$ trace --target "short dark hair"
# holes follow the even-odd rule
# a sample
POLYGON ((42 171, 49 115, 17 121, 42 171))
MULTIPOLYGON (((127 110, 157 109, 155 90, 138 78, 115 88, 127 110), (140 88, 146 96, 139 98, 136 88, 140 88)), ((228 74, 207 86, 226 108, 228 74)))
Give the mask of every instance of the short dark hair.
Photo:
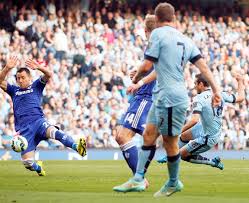
POLYGON ((160 3, 160 5, 159 3, 155 9, 155 14, 157 17, 159 22, 172 22, 174 20, 175 10, 173 6, 171 4, 167 3, 160 3))
POLYGON ((17 79, 17 74, 22 72, 26 72, 30 77, 31 73, 29 69, 25 67, 22 67, 18 69, 16 73, 16 77, 17 79))
POLYGON ((197 74, 196 77, 197 80, 196 80, 198 84, 201 82, 202 82, 205 87, 209 87, 210 86, 208 82, 203 76, 202 74, 197 74))

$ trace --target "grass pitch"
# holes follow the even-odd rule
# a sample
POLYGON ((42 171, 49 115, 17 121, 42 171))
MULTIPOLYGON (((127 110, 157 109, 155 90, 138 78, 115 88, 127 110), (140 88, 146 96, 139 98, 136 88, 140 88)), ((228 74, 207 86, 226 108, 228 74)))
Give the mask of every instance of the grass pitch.
POLYGON ((47 175, 46 177, 40 177, 34 172, 27 171, 19 161, 0 161, 0 203, 11 202, 11 203, 26 202, 87 202, 85 203, 106 202, 132 203, 138 202, 149 203, 153 202, 190 203, 249 203, 249 161, 242 160, 240 161, 225 161, 225 170, 223 171, 207 166, 195 165, 181 162, 181 179, 185 187, 183 191, 170 197, 157 199, 153 198, 153 194, 162 186, 167 177, 166 165, 162 165, 158 164, 154 161, 151 165, 148 172, 147 177, 150 183, 149 189, 145 192, 120 194, 112 191, 112 187, 122 183, 127 180, 131 175, 129 170, 124 161, 45 161, 44 165, 47 175))

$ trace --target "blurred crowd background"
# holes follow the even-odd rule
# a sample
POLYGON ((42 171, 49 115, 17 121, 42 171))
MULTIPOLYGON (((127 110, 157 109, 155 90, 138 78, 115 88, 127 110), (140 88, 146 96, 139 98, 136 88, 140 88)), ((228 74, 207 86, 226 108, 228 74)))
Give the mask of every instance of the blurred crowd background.
MULTIPOLYGON (((145 14, 153 12, 153 4, 145 3, 134 4, 123 1, 90 1, 86 0, 78 1, 45 1, 8 1, 0 2, 0 67, 4 67, 6 60, 10 54, 17 54, 21 60, 19 66, 24 66, 24 61, 31 57, 55 72, 53 78, 48 84, 44 92, 43 107, 46 116, 50 123, 58 125, 76 140, 83 135, 87 140, 88 147, 103 148, 119 147, 115 140, 116 132, 115 128, 117 121, 128 107, 129 96, 125 95, 126 89, 131 83, 128 72, 139 65, 143 59, 143 53, 146 46, 146 41, 143 22, 145 14)), ((227 105, 225 109, 222 136, 217 148, 227 150, 233 149, 237 150, 244 149, 249 146, 249 58, 249 12, 243 10, 236 4, 228 6, 223 4, 208 8, 202 8, 197 4, 190 5, 180 3, 183 1, 173 1, 176 8, 177 29, 191 37, 197 44, 214 75, 216 80, 222 86, 224 91, 236 93, 237 83, 231 73, 236 70, 244 74, 246 90, 246 101, 239 105, 227 105)), ((1 90, 0 95, 0 148, 9 147, 9 141, 15 132, 11 98, 1 90)), ((191 98, 197 94, 194 89, 194 79, 199 70, 189 63, 185 68, 186 83, 191 98)), ((53 149, 63 147, 56 141, 40 142, 39 147, 53 149)), ((15 68, 8 77, 9 83, 15 83, 15 68)), ((40 72, 32 71, 34 79, 39 77, 40 72)), ((141 138, 135 137, 136 141, 141 144, 141 138)), ((159 138, 158 147, 162 143, 159 138)))

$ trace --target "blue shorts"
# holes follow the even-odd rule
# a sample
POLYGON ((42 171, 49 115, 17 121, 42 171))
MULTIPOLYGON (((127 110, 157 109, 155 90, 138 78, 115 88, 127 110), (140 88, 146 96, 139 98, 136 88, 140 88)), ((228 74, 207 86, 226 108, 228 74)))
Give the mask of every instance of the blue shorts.
POLYGON ((201 122, 199 122, 191 128, 191 132, 192 134, 193 140, 190 141, 186 146, 187 151, 193 155, 197 155, 201 153, 203 153, 209 150, 216 144, 217 144, 219 138, 219 134, 216 135, 211 137, 207 135, 205 135, 201 122))
POLYGON ((133 98, 127 111, 122 117, 120 124, 124 127, 129 129, 141 135, 142 135, 145 128, 147 116, 149 111, 152 104, 152 101, 147 99, 140 98, 134 97, 136 98, 133 98))
POLYGON ((183 104, 171 107, 165 107, 162 103, 162 106, 159 102, 158 104, 153 103, 148 116, 147 123, 150 123, 155 125, 158 129, 161 135, 175 136, 180 135, 183 126, 186 119, 186 113, 188 106, 188 104, 183 104))
POLYGON ((27 139, 28 143, 28 148, 20 154, 23 155, 28 152, 35 150, 38 144, 43 140, 47 140, 46 135, 46 131, 49 126, 50 126, 47 121, 43 118, 41 118, 27 125, 19 130, 18 129, 18 134, 19 134, 27 139))

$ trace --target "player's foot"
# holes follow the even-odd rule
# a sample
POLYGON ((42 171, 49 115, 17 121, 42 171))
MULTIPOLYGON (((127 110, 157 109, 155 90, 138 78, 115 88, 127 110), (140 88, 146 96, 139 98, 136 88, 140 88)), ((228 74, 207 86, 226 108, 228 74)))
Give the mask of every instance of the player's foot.
POLYGON ((220 168, 218 169, 222 170, 224 169, 224 165, 221 161, 220 157, 216 157, 211 160, 216 164, 212 167, 220 168))
POLYGON ((162 158, 157 160, 157 162, 161 164, 166 163, 167 163, 167 157, 166 156, 162 158))
POLYGON ((43 171, 43 162, 41 161, 37 161, 37 165, 38 165, 41 167, 41 171, 39 172, 37 172, 39 176, 46 176, 46 173, 44 169, 43 171))
POLYGON ((80 138, 80 139, 77 145, 77 151, 83 158, 86 154, 86 142, 84 138, 80 138))
POLYGON ((140 192, 145 190, 146 188, 145 180, 141 181, 142 182, 136 181, 132 178, 130 180, 121 185, 113 187, 113 190, 117 192, 140 192))
POLYGON ((169 196, 175 193, 175 192, 179 192, 183 189, 184 185, 183 184, 179 179, 178 182, 176 186, 175 187, 171 187, 167 185, 169 184, 164 185, 159 191, 154 194, 154 197, 159 198, 157 197, 169 196))

